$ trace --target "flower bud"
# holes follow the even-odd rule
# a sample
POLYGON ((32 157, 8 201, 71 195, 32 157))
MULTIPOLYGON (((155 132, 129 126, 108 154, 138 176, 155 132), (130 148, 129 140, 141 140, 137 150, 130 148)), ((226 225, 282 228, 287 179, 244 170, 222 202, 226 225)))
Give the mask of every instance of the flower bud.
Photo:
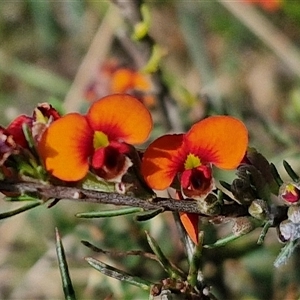
POLYGON ((279 197, 288 204, 295 204, 299 202, 300 198, 300 192, 299 185, 293 182, 288 182, 290 183, 285 183, 280 187, 279 192, 279 197))
POLYGON ((232 232, 237 236, 240 236, 246 234, 250 232, 256 228, 260 225, 257 220, 252 217, 248 217, 244 216, 246 217, 239 217, 235 219, 235 222, 232 228, 232 232))
POLYGON ((250 185, 250 182, 247 180, 239 178, 236 178, 232 183, 231 187, 231 191, 236 199, 241 203, 244 204, 248 204, 252 202, 256 197, 254 192, 250 185))
POLYGON ((281 222, 279 226, 280 233, 282 237, 283 237, 285 241, 293 241, 299 238, 300 238, 300 224, 296 224, 290 221, 286 220, 282 222, 281 222))
POLYGON ((288 218, 291 222, 296 223, 294 224, 300 223, 300 207, 297 205, 293 206, 290 206, 288 209, 288 213, 287 211, 288 218))
POLYGON ((252 202, 248 209, 249 214, 255 218, 261 220, 265 220, 268 218, 269 214, 269 208, 265 200, 257 199, 252 202))
POLYGON ((210 195, 209 193, 205 199, 197 200, 198 206, 200 211, 204 214, 209 215, 211 216, 220 214, 221 210, 221 207, 218 199, 216 195, 211 193, 210 195))

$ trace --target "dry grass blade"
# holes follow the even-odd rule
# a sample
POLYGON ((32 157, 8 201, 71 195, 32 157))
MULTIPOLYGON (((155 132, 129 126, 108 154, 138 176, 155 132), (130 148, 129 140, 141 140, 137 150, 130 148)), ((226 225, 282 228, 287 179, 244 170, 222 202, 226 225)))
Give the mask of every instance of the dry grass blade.
POLYGON ((82 101, 85 89, 88 85, 89 81, 91 80, 93 75, 106 57, 109 51, 113 41, 116 28, 118 27, 121 22, 121 18, 119 16, 118 11, 112 4, 107 11, 105 16, 97 32, 96 33, 88 51, 85 56, 80 65, 77 72, 72 85, 64 101, 64 106, 67 112, 74 111, 78 111, 82 101))

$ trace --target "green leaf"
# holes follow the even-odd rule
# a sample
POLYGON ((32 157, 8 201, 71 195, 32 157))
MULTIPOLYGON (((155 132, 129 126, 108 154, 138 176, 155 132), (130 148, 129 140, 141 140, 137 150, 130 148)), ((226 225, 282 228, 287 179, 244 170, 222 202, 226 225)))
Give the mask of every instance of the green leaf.
POLYGON ((55 73, 49 71, 44 68, 24 62, 14 57, 7 55, 2 51, 0 51, 0 71, 7 75, 9 75, 30 85, 37 88, 44 90, 48 92, 52 95, 58 95, 65 96, 66 92, 68 91, 71 84, 70 81, 62 77, 55 73))
POLYGON ((294 182, 299 182, 299 180, 300 178, 292 168, 288 162, 284 160, 283 163, 283 165, 286 171, 290 177, 294 182))
POLYGON ((134 31, 132 35, 132 39, 136 40, 140 40, 144 38, 145 38, 148 33, 150 25, 151 18, 150 11, 148 6, 142 3, 141 8, 142 21, 138 23, 134 26, 134 31))
POLYGON ((287 262, 287 261, 291 256, 294 251, 299 244, 300 239, 295 239, 297 240, 290 241, 282 248, 280 253, 277 257, 274 263, 274 266, 278 268, 279 267, 287 262))
POLYGON ((23 206, 14 210, 2 213, 0 213, 0 220, 8 218, 16 215, 31 209, 40 205, 43 204, 43 201, 37 201, 23 206))
POLYGON ((267 221, 264 225, 262 230, 258 239, 257 244, 260 244, 258 245, 262 244, 268 231, 273 224, 274 223, 273 220, 269 220, 271 221, 267 221))
POLYGON ((155 240, 151 237, 147 231, 145 232, 146 234, 148 243, 155 255, 156 255, 159 262, 164 269, 169 275, 171 278, 180 279, 184 278, 186 277, 183 271, 178 268, 171 263, 164 254, 159 246, 155 240))
POLYGON ((130 207, 130 208, 115 209, 109 210, 99 211, 95 212, 79 213, 76 214, 76 217, 81 218, 99 218, 110 217, 126 215, 134 213, 143 211, 143 209, 141 208, 130 207))
POLYGON ((219 183, 222 184, 220 185, 226 189, 226 190, 231 191, 231 185, 230 184, 226 182, 221 180, 219 183))
POLYGON ((135 220, 138 221, 145 221, 149 220, 153 218, 164 211, 164 208, 157 208, 159 209, 148 211, 143 211, 135 216, 135 220))
POLYGON ((26 140, 28 144, 31 149, 35 149, 35 142, 33 138, 32 133, 28 125, 29 124, 23 123, 22 126, 22 130, 26 140))
POLYGON ((40 200, 36 198, 38 197, 31 196, 26 194, 23 195, 21 195, 14 197, 7 197, 7 195, 4 199, 5 201, 12 202, 16 202, 31 201, 35 201, 40 200))
POLYGON ((152 47, 152 50, 150 58, 145 66, 143 67, 142 72, 144 72, 148 74, 154 73, 158 70, 162 59, 166 54, 165 50, 157 44, 152 47))
POLYGON ((66 300, 76 300, 75 292, 72 283, 69 273, 68 266, 62 242, 57 228, 55 228, 56 240, 56 249, 60 272, 62 281, 63 289, 65 297, 66 300))
POLYGON ((201 259, 202 255, 203 243, 203 232, 200 232, 199 237, 199 243, 195 246, 194 251, 190 265, 189 272, 187 279, 188 283, 193 287, 195 287, 197 285, 198 279, 198 275, 200 271, 201 259))
POLYGON ((150 286, 154 284, 150 282, 135 276, 133 276, 123 271, 106 264, 91 257, 86 257, 85 260, 94 268, 98 271, 105 275, 130 284, 137 286, 142 289, 148 291, 150 290, 150 286))
POLYGON ((283 183, 283 181, 278 172, 274 164, 272 162, 270 165, 272 174, 273 174, 274 179, 277 184, 278 190, 279 188, 283 183))
POLYGON ((243 236, 244 235, 242 235, 231 234, 227 236, 218 240, 214 243, 213 244, 205 245, 203 247, 208 249, 212 249, 217 248, 223 246, 224 246, 228 243, 238 239, 239 238, 243 236))
POLYGON ((115 184, 110 182, 105 181, 96 176, 89 172, 82 183, 82 188, 88 190, 98 191, 107 192, 115 192, 115 184))

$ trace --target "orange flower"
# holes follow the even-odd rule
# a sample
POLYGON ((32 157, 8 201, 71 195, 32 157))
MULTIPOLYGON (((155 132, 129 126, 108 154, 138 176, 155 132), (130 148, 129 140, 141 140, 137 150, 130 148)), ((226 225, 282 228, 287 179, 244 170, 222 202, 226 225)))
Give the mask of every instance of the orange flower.
MULTIPOLYGON (((243 158, 245 154, 248 142, 248 133, 246 127, 241 121, 229 116, 211 116, 197 123, 185 134, 166 135, 161 137, 156 140, 149 146, 144 154, 142 165, 142 173, 146 181, 151 188, 159 190, 165 189, 171 186, 175 178, 179 179, 181 187, 182 197, 186 197, 198 199, 202 199, 210 193, 214 186, 212 174, 212 164, 222 169, 233 169, 237 167, 243 158)), ((188 215, 182 214, 183 223, 192 239, 197 243, 198 223, 198 218, 189 214, 188 215)))
POLYGON ((150 82, 148 78, 142 74, 138 72, 128 68, 121 68, 117 70, 112 74, 111 89, 112 93, 129 93, 139 98, 147 107, 151 107, 155 105, 155 100, 153 96, 148 94, 151 90, 151 86, 150 82))
POLYGON ((111 85, 111 89, 113 93, 123 93, 129 90, 135 89, 143 91, 149 91, 151 87, 149 81, 141 74, 137 72, 127 68, 121 68, 119 69, 113 73, 111 85))
POLYGON ((279 9, 282 5, 282 0, 243 0, 244 2, 253 3, 260 5, 264 10, 271 12, 273 12, 279 9))
POLYGON ((86 115, 81 115, 77 113, 70 113, 52 123, 48 129, 44 133, 38 146, 39 152, 44 161, 46 169, 54 176, 62 180, 69 181, 77 181, 82 179, 88 172, 90 165, 95 173, 99 176, 107 180, 111 180, 117 182, 127 170, 131 163, 129 159, 126 155, 129 151, 129 144, 138 144, 143 142, 147 139, 152 127, 152 120, 149 112, 142 103, 130 95, 120 94, 117 94, 105 97, 93 103, 86 115))
POLYGON ((152 86, 150 78, 144 74, 134 69, 122 66, 120 64, 116 59, 110 59, 100 67, 98 72, 95 77, 93 81, 87 88, 85 94, 86 99, 90 102, 93 102, 98 99, 102 97, 110 94, 123 93, 129 94, 137 98, 148 107, 153 107, 156 103, 155 98, 152 93, 152 86))

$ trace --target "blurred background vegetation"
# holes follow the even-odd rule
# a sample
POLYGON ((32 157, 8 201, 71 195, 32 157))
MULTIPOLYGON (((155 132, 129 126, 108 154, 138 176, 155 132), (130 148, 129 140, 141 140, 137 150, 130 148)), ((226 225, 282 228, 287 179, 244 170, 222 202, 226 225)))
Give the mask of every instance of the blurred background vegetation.
MULTIPOLYGON (((187 129, 194 122, 208 114, 225 113, 237 116, 245 122, 250 132, 250 144, 260 151, 281 170, 282 159, 288 160, 296 170, 300 171, 299 151, 300 123, 300 7, 297 1, 281 1, 271 8, 259 4, 234 1, 165 1, 145 1, 150 14, 150 35, 163 52, 160 62, 163 79, 170 91, 180 117, 177 121, 178 128, 187 129)), ((124 35, 130 28, 123 19, 118 8, 108 1, 0 1, 0 115, 2 125, 6 125, 20 113, 30 114, 37 103, 49 102, 64 112, 86 110, 91 100, 91 94, 104 95, 106 90, 102 78, 101 68, 113 61, 122 66, 138 69, 142 67, 134 48, 137 42, 127 45, 124 35)), ((76 293, 79 299, 148 299, 148 294, 138 289, 106 277, 88 266, 83 258, 89 254, 129 272, 152 281, 162 280, 166 275, 157 263, 136 257, 114 258, 94 253, 79 242, 85 239, 104 249, 139 250, 150 251, 143 230, 148 229, 171 260, 185 269, 188 265, 171 215, 166 213, 146 223, 135 223, 131 216, 92 221, 76 219, 74 215, 78 212, 100 209, 96 206, 64 202, 49 209, 42 207, 1 222, 0 231, 0 299, 62 299, 63 295, 55 253, 54 228, 58 227, 62 236, 76 293)), ((224 248, 204 253, 203 270, 208 282, 216 287, 215 294, 221 299, 297 299, 300 285, 299 250, 288 264, 276 270, 272 265, 281 247, 277 239, 275 229, 268 233, 264 246, 256 246, 257 231, 224 248)), ((228 233, 228 224, 208 228, 207 242, 228 233)), ((167 132, 160 117, 155 118, 156 126, 153 137, 167 132)), ((155 117, 159 108, 157 99, 149 105, 155 117)), ((1 212, 10 209, 12 204, 1 202, 1 212)))

